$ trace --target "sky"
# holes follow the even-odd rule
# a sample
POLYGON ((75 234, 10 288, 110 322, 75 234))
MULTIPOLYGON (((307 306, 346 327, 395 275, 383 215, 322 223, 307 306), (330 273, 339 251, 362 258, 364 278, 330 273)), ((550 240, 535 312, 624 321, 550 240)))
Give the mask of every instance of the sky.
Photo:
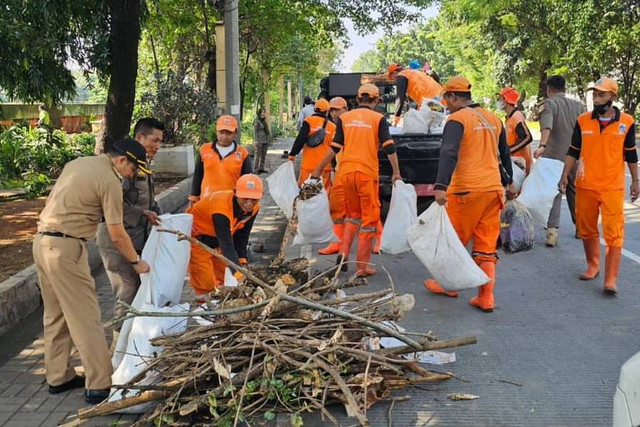
MULTIPOLYGON (((351 44, 345 51, 341 60, 340 69, 341 72, 351 72, 351 67, 359 55, 368 50, 374 48, 378 40, 384 35, 382 28, 373 33, 362 36, 358 35, 353 26, 352 22, 346 18, 344 22, 348 32, 348 36, 351 44)), ((436 17, 438 10, 436 6, 426 9, 423 15, 426 18, 436 17)), ((394 29, 394 31, 402 31, 407 29, 411 24, 407 23, 394 29)))

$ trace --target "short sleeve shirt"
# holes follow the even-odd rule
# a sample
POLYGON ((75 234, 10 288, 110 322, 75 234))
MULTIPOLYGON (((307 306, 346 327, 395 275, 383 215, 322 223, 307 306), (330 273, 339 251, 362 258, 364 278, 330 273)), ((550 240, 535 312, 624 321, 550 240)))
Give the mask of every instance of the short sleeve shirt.
POLYGON ((48 231, 53 232, 59 232, 80 238, 91 239, 95 236, 98 225, 103 218, 108 225, 123 224, 123 194, 121 180, 107 155, 100 156, 79 158, 68 163, 63 170, 48 198, 45 207, 40 215, 38 225, 38 232, 48 231))
POLYGON ((541 108, 540 117, 540 130, 549 129, 551 133, 543 157, 564 161, 567 152, 570 145, 574 127, 578 116, 585 112, 585 108, 580 101, 572 99, 566 97, 564 93, 557 93, 545 101, 541 108))

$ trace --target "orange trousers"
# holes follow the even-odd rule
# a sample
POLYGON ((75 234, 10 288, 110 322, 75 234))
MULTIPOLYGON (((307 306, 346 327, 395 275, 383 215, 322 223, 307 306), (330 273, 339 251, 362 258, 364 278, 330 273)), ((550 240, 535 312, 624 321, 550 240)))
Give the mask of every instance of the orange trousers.
POLYGON ((360 233, 376 233, 377 226, 380 219, 380 204, 378 195, 379 191, 378 180, 371 177, 361 172, 353 172, 341 175, 340 179, 344 189, 344 195, 346 214, 345 221, 354 222, 361 222, 360 233))
MULTIPOLYGON (((332 185, 331 176, 331 170, 330 169, 323 171, 322 175, 323 185, 327 193, 330 194, 331 189, 332 185)), ((314 169, 304 168, 301 167, 299 175, 298 183, 301 188, 303 183, 310 177, 314 169)))
POLYGON ((334 223, 338 224, 343 223, 346 216, 345 198, 344 187, 341 180, 340 176, 336 175, 333 180, 330 194, 329 195, 330 211, 331 217, 334 223))
POLYGON ((215 288, 224 284, 224 280, 226 264, 195 244, 191 244, 191 253, 189 265, 190 283, 197 295, 207 294, 215 289, 215 288))
POLYGON ((624 198, 625 194, 624 190, 600 191, 589 190, 578 188, 576 190, 576 224, 579 235, 582 239, 599 238, 598 223, 599 214, 602 218, 603 234, 607 246, 614 247, 622 247, 624 239, 624 198))
POLYGON ((500 213, 504 205, 503 191, 492 191, 488 192, 471 193, 460 195, 448 194, 447 212, 454 228, 463 245, 466 246, 473 239, 472 255, 477 263, 487 261, 497 263, 496 243, 500 233, 500 213))

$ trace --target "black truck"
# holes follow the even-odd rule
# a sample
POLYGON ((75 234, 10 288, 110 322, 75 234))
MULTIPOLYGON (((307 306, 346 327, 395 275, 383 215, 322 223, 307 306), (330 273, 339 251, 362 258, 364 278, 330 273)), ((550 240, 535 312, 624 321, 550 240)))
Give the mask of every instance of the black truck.
MULTIPOLYGON (((442 140, 442 134, 423 134, 397 134, 392 136, 396 145, 401 174, 406 182, 414 185, 418 198, 418 210, 419 214, 427 208, 433 200, 439 153, 442 140)), ((373 73, 333 73, 322 79, 320 85, 321 91, 320 96, 329 99, 336 96, 341 96, 347 101, 350 109, 356 107, 357 88, 364 83, 374 83, 380 88, 381 102, 377 109, 389 118, 394 113, 396 96, 394 83, 380 78, 373 73)), ((392 168, 385 154, 380 149, 379 154, 380 190, 379 194, 382 207, 382 217, 386 217, 391 197, 392 188, 391 183, 392 168)))

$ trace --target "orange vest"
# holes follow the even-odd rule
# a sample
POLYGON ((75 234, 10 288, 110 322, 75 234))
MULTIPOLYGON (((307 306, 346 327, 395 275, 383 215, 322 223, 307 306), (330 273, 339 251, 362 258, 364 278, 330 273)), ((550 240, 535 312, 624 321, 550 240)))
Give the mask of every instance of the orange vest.
POLYGON ((245 160, 249 155, 248 151, 243 147, 236 145, 236 149, 223 159, 214 148, 213 143, 206 143, 200 149, 200 157, 203 163, 204 169, 204 173, 201 185, 201 197, 208 193, 225 190, 234 190, 237 181, 241 175, 242 167, 245 160))
POLYGON ((219 192, 210 193, 203 197, 195 204, 190 212, 194 218, 192 231, 192 235, 195 237, 202 235, 217 236, 214 228, 212 216, 215 214, 223 214, 228 218, 231 226, 231 235, 235 234, 238 230, 242 229, 249 220, 257 215, 260 207, 259 203, 254 207, 251 215, 240 220, 234 217, 233 204, 234 191, 217 191, 219 192))
MULTIPOLYGON (((506 118, 505 124, 505 128, 507 143, 509 147, 513 146, 517 143, 518 136, 516 132, 516 128, 519 123, 523 123, 526 127, 526 121, 524 116, 521 112, 516 110, 511 116, 506 118)), ((528 165, 532 161, 532 157, 531 152, 530 145, 528 145, 515 153, 510 154, 513 157, 521 157, 525 159, 528 165)))
MULTIPOLYGON (((330 149, 330 144, 335 134, 336 127, 334 123, 327 119, 327 123, 325 127, 325 135, 324 142, 316 147, 309 147, 307 144, 303 147, 302 154, 301 168, 312 170, 320 163, 330 149)), ((318 116, 309 116, 304 120, 309 125, 310 129, 309 136, 313 135, 321 129, 325 119, 318 116)), ((331 170, 331 164, 328 164, 324 170, 331 170)))
POLYGON ((341 156, 339 164, 340 176, 354 172, 361 172, 377 180, 379 177, 379 168, 378 153, 380 142, 385 146, 393 143, 393 140, 386 141, 379 141, 379 127, 380 121, 385 119, 383 115, 368 108, 357 108, 341 115, 342 128, 344 136, 344 145, 341 150, 341 156))
POLYGON ((502 127, 502 122, 496 115, 482 108, 473 108, 467 107, 452 113, 447 120, 455 120, 463 125, 464 131, 458 154, 458 161, 448 188, 447 193, 474 192, 489 192, 503 189, 498 163, 498 140, 502 127), (481 113, 486 123, 476 114, 481 113))
POLYGON ((579 116, 577 121, 580 127, 582 144, 580 154, 580 161, 576 181, 576 187, 591 190, 600 191, 621 190, 625 189, 625 180, 624 141, 629 130, 634 123, 634 119, 630 114, 620 113, 620 121, 612 122, 601 131, 598 118, 592 119, 592 112, 586 112, 579 116))
POLYGON ((416 103, 418 108, 420 108, 423 99, 428 98, 438 98, 441 94, 442 86, 424 72, 419 70, 406 69, 397 74, 408 79, 407 95, 416 103))

